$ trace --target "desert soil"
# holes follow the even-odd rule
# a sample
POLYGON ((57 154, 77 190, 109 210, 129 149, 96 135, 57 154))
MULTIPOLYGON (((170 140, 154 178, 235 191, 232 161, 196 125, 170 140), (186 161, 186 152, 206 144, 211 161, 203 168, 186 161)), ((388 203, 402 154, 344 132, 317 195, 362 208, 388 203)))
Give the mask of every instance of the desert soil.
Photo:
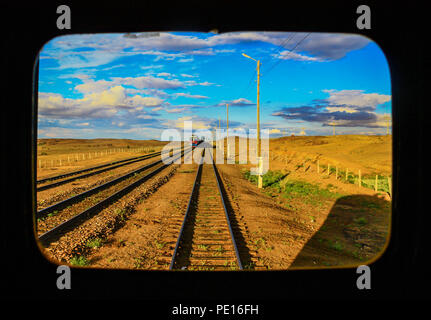
MULTIPOLYGON (((245 178, 244 172, 254 165, 238 163, 238 153, 235 164, 222 164, 217 166, 227 193, 232 216, 241 228, 241 245, 246 253, 242 257, 248 269, 281 269, 347 267, 367 263, 379 257, 387 244, 390 232, 391 214, 391 203, 389 195, 347 183, 340 177, 335 178, 334 174, 317 173, 315 159, 327 160, 369 173, 378 171, 390 175, 391 159, 389 138, 368 138, 367 142, 359 139, 355 143, 345 140, 346 150, 342 148, 341 138, 336 137, 295 137, 293 142, 284 137, 271 145, 275 151, 270 157, 270 169, 282 171, 284 178, 278 184, 283 185, 291 182, 304 181, 327 191, 324 196, 313 197, 306 195, 287 195, 278 188, 268 187, 261 189, 245 178), (357 154, 366 154, 367 143, 375 150, 383 150, 381 155, 378 151, 370 154, 370 160, 357 154), (296 144, 296 150, 292 148, 282 149, 283 144, 296 144), (308 157, 304 167, 297 167, 308 157), (334 145, 325 151, 324 144, 334 145), (299 138, 304 138, 301 145, 299 138)), ((99 220, 97 232, 91 231, 90 222, 67 236, 67 240, 53 245, 49 250, 58 260, 69 261, 72 256, 84 256, 89 267, 137 269, 167 269, 182 221, 196 173, 197 164, 172 165, 169 171, 157 175, 164 183, 154 182, 157 187, 151 187, 151 192, 136 190, 116 205, 117 211, 109 208, 109 218, 99 220), (112 213, 127 208, 118 223, 118 214, 112 213), (97 239, 97 245, 88 246, 88 240, 97 239), (69 241, 80 245, 65 245, 69 241), (81 232, 87 236, 80 237, 81 232), (81 240, 73 240, 75 236, 81 240)))

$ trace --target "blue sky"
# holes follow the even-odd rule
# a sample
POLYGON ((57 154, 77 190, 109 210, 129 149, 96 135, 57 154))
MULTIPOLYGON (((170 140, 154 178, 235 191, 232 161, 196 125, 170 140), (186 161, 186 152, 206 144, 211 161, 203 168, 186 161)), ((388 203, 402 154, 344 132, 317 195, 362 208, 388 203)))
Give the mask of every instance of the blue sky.
POLYGON ((226 124, 226 103, 229 103, 229 128, 256 129, 256 62, 243 56, 244 53, 261 62, 260 92, 261 128, 270 130, 272 138, 282 134, 330 135, 335 124, 337 134, 385 134, 387 119, 391 112, 391 93, 389 68, 385 56, 377 44, 362 36, 349 34, 262 32, 239 32, 222 34, 177 32, 165 33, 148 32, 131 34, 93 34, 71 35, 54 38, 43 47, 40 53, 38 131, 38 138, 106 138, 159 139, 164 129, 183 128, 184 120, 193 121, 193 129, 216 129, 220 119, 223 128, 226 124))

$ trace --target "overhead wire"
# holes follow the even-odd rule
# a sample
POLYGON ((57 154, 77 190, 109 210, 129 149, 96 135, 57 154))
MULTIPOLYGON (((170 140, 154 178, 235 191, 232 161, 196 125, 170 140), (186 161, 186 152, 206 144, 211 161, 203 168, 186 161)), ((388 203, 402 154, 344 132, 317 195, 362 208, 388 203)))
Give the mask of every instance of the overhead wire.
MULTIPOLYGON (((293 48, 289 50, 289 53, 285 55, 285 57, 289 56, 308 36, 312 33, 307 33, 293 48)), ((281 57, 279 61, 278 61, 271 67, 267 70, 265 72, 261 77, 265 76, 277 66, 282 62, 288 59, 281 59, 281 57)))

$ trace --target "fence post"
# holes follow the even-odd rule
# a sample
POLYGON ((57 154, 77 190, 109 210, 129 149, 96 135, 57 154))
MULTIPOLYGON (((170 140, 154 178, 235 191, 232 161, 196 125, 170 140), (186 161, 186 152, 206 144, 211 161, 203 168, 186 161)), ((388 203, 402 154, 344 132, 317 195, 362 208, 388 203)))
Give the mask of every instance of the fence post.
POLYGON ((336 176, 335 177, 337 181, 338 175, 338 166, 336 166, 336 176))
POLYGON ((359 170, 358 184, 360 188, 361 186, 361 170, 359 170))
POLYGON ((319 160, 317 160, 317 173, 319 173, 320 166, 319 165, 319 160))
POLYGON ((346 175, 345 179, 347 182, 348 178, 348 168, 346 168, 346 175))
POLYGON ((329 175, 330 171, 330 165, 328 162, 327 175, 329 175))
POLYGON ((376 175, 375 182, 375 192, 379 191, 378 190, 378 175, 376 175))

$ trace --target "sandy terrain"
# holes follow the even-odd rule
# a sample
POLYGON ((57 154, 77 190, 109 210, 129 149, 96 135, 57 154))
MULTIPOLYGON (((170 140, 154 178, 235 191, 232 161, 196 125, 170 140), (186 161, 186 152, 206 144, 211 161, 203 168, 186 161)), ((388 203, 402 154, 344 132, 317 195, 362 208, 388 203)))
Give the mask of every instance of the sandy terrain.
MULTIPOLYGON (((232 218, 241 231, 238 243, 243 263, 248 269, 282 269, 343 267, 363 264, 378 258, 386 246, 390 232, 391 204, 389 194, 345 182, 343 175, 335 176, 334 172, 327 173, 321 168, 317 173, 317 159, 324 165, 326 160, 332 165, 345 166, 352 170, 361 170, 365 174, 377 173, 391 175, 391 137, 336 136, 332 137, 291 137, 271 140, 270 170, 278 170, 283 176, 273 184, 260 189, 245 174, 252 164, 238 164, 238 153, 235 159, 237 164, 223 164, 218 167, 227 195, 232 218)), ((64 261, 70 261, 72 256, 83 256, 86 266, 108 268, 167 269, 196 172, 197 164, 182 164, 157 175, 162 179, 167 175, 170 177, 147 194, 137 190, 126 196, 120 201, 126 208, 127 214, 121 216, 121 223, 113 227, 112 219, 104 219, 110 223, 97 223, 97 232, 91 230, 91 222, 66 237, 72 245, 58 244, 49 249, 64 261), (88 236, 78 241, 72 238, 83 233, 88 236)))
POLYGON ((392 136, 376 136, 354 135, 336 135, 334 136, 320 136, 310 137, 306 136, 290 137, 284 137, 270 140, 270 150, 274 156, 282 157, 290 155, 294 152, 297 159, 304 159, 309 158, 316 159, 320 159, 321 164, 331 163, 333 166, 337 165, 341 168, 348 168, 353 171, 361 170, 363 174, 371 174, 376 173, 384 175, 392 174, 392 136))

